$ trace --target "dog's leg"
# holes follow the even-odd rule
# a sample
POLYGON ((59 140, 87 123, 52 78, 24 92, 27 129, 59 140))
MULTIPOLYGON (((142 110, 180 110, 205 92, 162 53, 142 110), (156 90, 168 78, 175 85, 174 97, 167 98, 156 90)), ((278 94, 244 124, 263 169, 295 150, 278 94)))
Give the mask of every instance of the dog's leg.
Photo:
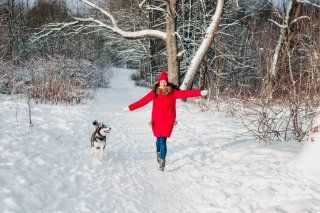
POLYGON ((97 157, 98 155, 98 151, 96 146, 94 149, 94 156, 97 157))
POLYGON ((92 145, 91 150, 91 155, 94 155, 94 149, 95 149, 92 145))
POLYGON ((101 146, 100 148, 100 160, 102 161, 103 154, 103 150, 101 146))
POLYGON ((105 140, 101 148, 101 161, 103 156, 103 155, 105 151, 106 144, 105 140))

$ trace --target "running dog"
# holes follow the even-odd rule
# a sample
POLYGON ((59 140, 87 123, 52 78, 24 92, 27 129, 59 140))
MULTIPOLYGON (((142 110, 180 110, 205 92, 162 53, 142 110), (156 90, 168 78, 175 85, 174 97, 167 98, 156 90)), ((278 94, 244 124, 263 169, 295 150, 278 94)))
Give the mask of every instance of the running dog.
POLYGON ((95 120, 94 122, 93 120, 93 125, 94 125, 96 129, 95 130, 92 134, 91 139, 91 153, 93 154, 101 160, 102 160, 102 156, 106 145, 106 138, 107 134, 109 134, 111 130, 111 128, 106 126, 106 125, 95 120))

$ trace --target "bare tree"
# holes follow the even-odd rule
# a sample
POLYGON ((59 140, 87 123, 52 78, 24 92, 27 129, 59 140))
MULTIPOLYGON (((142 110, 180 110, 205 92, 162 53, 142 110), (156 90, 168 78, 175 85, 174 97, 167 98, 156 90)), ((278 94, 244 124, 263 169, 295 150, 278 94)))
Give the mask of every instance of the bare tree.
MULTIPOLYGON (((86 27, 90 27, 107 29, 125 38, 130 39, 157 38, 162 40, 166 43, 166 48, 168 67, 169 80, 175 84, 179 85, 179 75, 180 71, 179 66, 179 55, 177 43, 176 20, 177 12, 177 0, 173 0, 165 1, 165 6, 153 8, 151 4, 144 7, 162 11, 164 12, 166 19, 166 28, 165 32, 161 30, 155 30, 151 29, 134 31, 125 31, 119 27, 113 15, 101 7, 88 0, 80 0, 85 4, 101 12, 108 20, 103 22, 102 19, 92 18, 93 17, 85 18, 77 18, 76 16, 74 22, 59 24, 50 24, 39 33, 38 39, 45 36, 71 26, 78 26, 77 30, 79 31, 85 27, 79 23, 87 22, 88 24, 86 27)), ((194 62, 202 61, 205 56, 210 45, 213 40, 219 24, 223 8, 224 0, 218 0, 216 12, 209 26, 202 45, 200 47, 199 53, 194 56, 194 62)), ((197 70, 199 66, 194 67, 192 62, 192 70, 197 70)), ((142 1, 140 6, 144 5, 145 1, 142 1)), ((193 81, 193 78, 188 78, 188 81, 193 81)))
POLYGON ((224 2, 223 0, 219 0, 221 1, 217 1, 217 4, 216 11, 206 32, 205 37, 202 42, 195 55, 191 61, 191 63, 184 79, 182 84, 180 88, 183 89, 190 89, 192 85, 194 78, 198 71, 203 60, 207 54, 209 48, 215 37, 215 35, 218 29, 223 10, 224 2))
MULTIPOLYGON (((274 86, 272 82, 276 81, 277 75, 277 69, 283 65, 285 58, 290 58, 289 53, 290 43, 293 38, 294 32, 293 26, 296 24, 299 19, 308 18, 307 16, 299 16, 301 8, 302 3, 294 0, 288 0, 285 7, 283 12, 283 16, 279 13, 278 13, 281 19, 282 23, 279 23, 273 20, 269 20, 277 25, 280 29, 280 34, 278 40, 272 59, 270 69, 268 75, 267 87, 269 88, 269 93, 272 97, 273 93, 272 91, 274 86)), ((291 74, 291 80, 294 86, 295 83, 293 79, 292 72, 291 74)))

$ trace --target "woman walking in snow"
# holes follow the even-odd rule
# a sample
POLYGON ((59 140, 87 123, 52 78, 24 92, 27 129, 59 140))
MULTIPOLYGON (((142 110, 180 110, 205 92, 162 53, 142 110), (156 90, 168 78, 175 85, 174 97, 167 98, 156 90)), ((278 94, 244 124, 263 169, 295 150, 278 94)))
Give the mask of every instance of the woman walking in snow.
POLYGON ((152 113, 151 120, 149 124, 152 128, 154 136, 157 138, 156 140, 157 162, 158 160, 160 170, 164 171, 165 166, 167 149, 166 142, 167 138, 171 135, 173 128, 176 122, 176 99, 183 99, 191 97, 206 96, 208 92, 207 90, 179 90, 178 87, 168 81, 167 73, 164 71, 162 71, 159 76, 158 81, 154 85, 152 91, 136 102, 131 104, 123 110, 126 111, 132 111, 141 107, 147 104, 151 101, 153 101, 152 109, 152 113))

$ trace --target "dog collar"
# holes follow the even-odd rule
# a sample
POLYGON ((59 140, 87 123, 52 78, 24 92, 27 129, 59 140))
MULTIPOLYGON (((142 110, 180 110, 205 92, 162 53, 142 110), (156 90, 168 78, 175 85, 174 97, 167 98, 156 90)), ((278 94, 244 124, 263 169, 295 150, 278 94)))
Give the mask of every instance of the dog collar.
POLYGON ((97 127, 96 133, 99 135, 95 137, 99 139, 102 140, 103 140, 107 137, 100 134, 101 127, 99 127, 98 129, 97 127), (99 136, 99 137, 98 138, 98 136, 99 136))

